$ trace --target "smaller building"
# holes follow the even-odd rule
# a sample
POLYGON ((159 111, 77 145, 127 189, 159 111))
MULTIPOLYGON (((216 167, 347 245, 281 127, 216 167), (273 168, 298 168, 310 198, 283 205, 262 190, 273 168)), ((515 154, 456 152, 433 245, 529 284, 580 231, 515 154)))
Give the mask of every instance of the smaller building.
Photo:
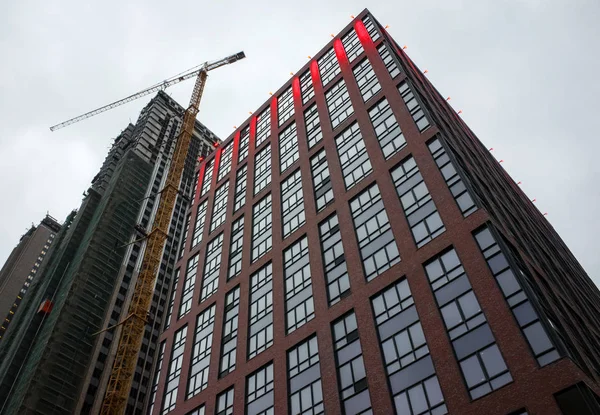
POLYGON ((36 276, 54 240, 56 233, 61 229, 61 225, 51 215, 47 215, 38 226, 33 226, 20 238, 19 242, 13 250, 0 271, 0 318, 3 318, 0 327, 0 341, 7 330, 18 308, 30 285, 36 276))

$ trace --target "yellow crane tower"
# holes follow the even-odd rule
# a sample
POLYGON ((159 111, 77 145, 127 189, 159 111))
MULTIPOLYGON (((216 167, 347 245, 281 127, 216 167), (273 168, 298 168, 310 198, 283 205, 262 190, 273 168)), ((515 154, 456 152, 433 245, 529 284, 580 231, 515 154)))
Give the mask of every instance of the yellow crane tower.
POLYGON ((185 112, 182 126, 176 144, 164 187, 161 192, 158 208, 151 230, 147 236, 146 245, 141 268, 134 290, 127 317, 121 322, 123 326, 114 363, 100 414, 109 415, 124 414, 135 370, 138 354, 142 344, 144 329, 155 285, 156 276, 160 263, 176 199, 193 130, 208 72, 225 65, 233 63, 245 57, 243 51, 219 60, 205 63, 130 96, 51 127, 51 131, 70 125, 152 93, 165 89, 170 86, 195 76, 196 80, 189 105, 185 112))

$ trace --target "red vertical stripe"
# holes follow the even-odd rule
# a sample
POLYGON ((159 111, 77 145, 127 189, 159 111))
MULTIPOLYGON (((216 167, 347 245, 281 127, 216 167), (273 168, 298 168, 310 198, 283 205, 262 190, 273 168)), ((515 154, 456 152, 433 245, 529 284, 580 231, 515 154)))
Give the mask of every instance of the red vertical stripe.
POLYGON ((320 83, 320 76, 318 64, 316 60, 313 60, 310 65, 311 76, 313 84, 314 85, 320 83))
POLYGON ((215 150, 216 154, 215 155, 215 162, 213 168, 213 177, 217 179, 218 179, 218 170, 222 153, 224 149, 225 148, 221 146, 215 150))
POLYGON ((357 20, 354 25, 355 30, 361 43, 364 47, 373 43, 371 38, 364 24, 361 20, 357 20))
POLYGON ((278 126, 278 109, 277 98, 278 97, 274 96, 273 97, 270 104, 272 120, 274 120, 274 122, 272 122, 273 125, 278 126))
POLYGON ((300 100, 301 98, 301 94, 300 81, 298 77, 295 77, 292 82, 292 86, 294 98, 296 100, 300 100))
POLYGON ((253 116, 251 119, 250 126, 250 140, 251 142, 255 142, 256 136, 257 116, 253 116))
POLYGON ((232 154, 236 156, 236 161, 239 147, 240 135, 240 130, 238 130, 235 135, 235 136, 233 144, 233 152, 232 154))
POLYGON ((336 39, 334 42, 334 50, 340 65, 344 64, 348 64, 348 62, 344 47, 340 39, 336 39))

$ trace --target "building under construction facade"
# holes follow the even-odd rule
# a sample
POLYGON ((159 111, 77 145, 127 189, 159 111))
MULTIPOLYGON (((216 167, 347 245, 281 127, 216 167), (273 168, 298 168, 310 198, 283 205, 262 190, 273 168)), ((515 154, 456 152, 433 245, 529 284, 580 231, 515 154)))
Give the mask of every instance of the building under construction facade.
MULTIPOLYGON (((144 249, 143 237, 150 229, 182 121, 184 109, 166 94, 160 91, 142 111, 136 124, 128 126, 115 140, 100 170, 85 194, 81 207, 67 218, 45 267, 34 280, 14 322, 14 326, 0 346, 0 413, 27 413, 46 414, 97 413, 104 394, 117 344, 112 341, 120 327, 114 328, 125 316, 140 267, 144 249)), ((196 178, 197 159, 215 149, 218 138, 198 121, 195 128, 160 270, 142 348, 139 353, 135 379, 131 392, 127 412, 131 414, 142 414, 147 400, 152 367, 157 353, 157 338, 164 324, 163 314, 184 229, 187 210, 196 178)))
POLYGON ((0 324, 0 342, 5 335, 15 315, 33 280, 39 271, 54 241, 56 234, 61 227, 57 220, 48 215, 38 225, 33 226, 20 238, 19 242, 7 259, 0 272, 0 318, 4 317, 0 324))
POLYGON ((150 414, 369 414, 545 414, 600 414, 600 293, 549 223, 381 25, 365 10, 286 83, 201 165, 183 257, 177 262, 165 331, 160 335, 150 414))

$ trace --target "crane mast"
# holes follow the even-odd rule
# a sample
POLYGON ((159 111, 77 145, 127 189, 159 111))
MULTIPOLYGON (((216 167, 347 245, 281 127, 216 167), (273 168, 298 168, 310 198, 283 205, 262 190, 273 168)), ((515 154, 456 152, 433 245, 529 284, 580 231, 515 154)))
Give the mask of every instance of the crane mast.
POLYGON ((130 96, 51 127, 52 131, 80 121, 113 108, 195 76, 196 80, 189 105, 184 114, 183 123, 176 144, 164 187, 161 192, 157 212, 150 232, 147 237, 141 268, 134 290, 127 317, 121 322, 122 328, 118 346, 107 389, 101 408, 101 414, 108 415, 124 414, 135 371, 138 354, 141 348, 146 320, 154 292, 156 276, 159 268, 184 167, 207 77, 207 72, 221 66, 235 62, 245 57, 243 51, 223 59, 202 64, 199 70, 195 68, 130 96))

